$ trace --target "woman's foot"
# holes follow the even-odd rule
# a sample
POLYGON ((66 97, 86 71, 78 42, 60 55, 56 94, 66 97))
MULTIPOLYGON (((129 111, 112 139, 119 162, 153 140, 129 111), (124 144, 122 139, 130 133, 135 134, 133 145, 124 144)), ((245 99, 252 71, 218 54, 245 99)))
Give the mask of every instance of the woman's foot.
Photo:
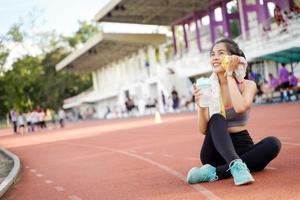
POLYGON ((199 168, 200 167, 193 167, 193 168, 189 170, 187 177, 187 181, 190 185, 191 184, 203 182, 212 182, 218 180, 218 176, 216 174, 216 168, 208 164, 205 164, 205 165, 199 168))
POLYGON ((241 185, 248 184, 254 182, 254 179, 250 173, 249 170, 244 162, 240 159, 236 159, 230 162, 229 169, 234 179, 235 186, 236 185, 241 185))

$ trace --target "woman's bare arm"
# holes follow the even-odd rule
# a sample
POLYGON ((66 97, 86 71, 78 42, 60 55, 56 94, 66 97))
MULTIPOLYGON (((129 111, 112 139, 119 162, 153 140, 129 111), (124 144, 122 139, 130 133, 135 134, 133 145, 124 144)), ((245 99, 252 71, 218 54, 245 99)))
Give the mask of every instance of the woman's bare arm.
POLYGON ((227 76, 228 87, 232 105, 234 109, 237 113, 242 113, 246 111, 251 105, 253 101, 256 94, 256 86, 255 82, 251 81, 248 81, 244 83, 244 89, 241 94, 241 92, 240 92, 237 84, 236 81, 233 77, 229 76, 227 76))

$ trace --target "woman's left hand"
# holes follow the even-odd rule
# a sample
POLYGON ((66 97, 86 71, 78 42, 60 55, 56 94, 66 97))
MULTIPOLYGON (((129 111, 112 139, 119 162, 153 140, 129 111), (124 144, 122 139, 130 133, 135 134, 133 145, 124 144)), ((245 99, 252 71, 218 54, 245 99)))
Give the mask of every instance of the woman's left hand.
POLYGON ((232 56, 231 55, 229 59, 229 63, 228 67, 226 71, 227 73, 229 72, 231 73, 236 70, 238 65, 240 62, 239 56, 233 55, 232 56))

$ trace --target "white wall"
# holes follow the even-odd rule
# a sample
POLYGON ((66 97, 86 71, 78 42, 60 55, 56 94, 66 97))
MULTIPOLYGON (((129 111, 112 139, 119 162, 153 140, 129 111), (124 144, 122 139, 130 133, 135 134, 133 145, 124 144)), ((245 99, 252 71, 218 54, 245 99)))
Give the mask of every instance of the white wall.
MULTIPOLYGON (((211 45, 210 41, 209 34, 205 34, 201 41, 201 46, 206 48, 200 53, 193 37, 189 52, 181 52, 181 54, 175 56, 166 63, 166 53, 164 48, 168 44, 164 44, 158 47, 149 47, 144 49, 140 49, 137 53, 93 72, 93 82, 96 89, 103 94, 114 91, 120 95, 112 100, 108 100, 104 99, 96 103, 100 117, 106 109, 106 105, 118 104, 123 106, 125 101, 124 91, 129 90, 130 94, 134 96, 136 102, 143 98, 150 96, 157 97, 161 102, 161 91, 163 91, 167 99, 170 94, 173 86, 175 86, 180 96, 184 95, 188 97, 191 84, 188 78, 211 72, 209 53, 209 49, 211 45), (160 62, 156 62, 155 48, 159 48, 160 62), (150 67, 145 67, 147 57, 150 67), (173 70, 174 74, 169 73, 173 70)), ((248 59, 252 60, 267 53, 271 53, 295 46, 300 46, 300 39, 294 36, 300 33, 300 28, 297 23, 290 26, 292 28, 288 34, 283 34, 277 35, 276 30, 274 37, 264 38, 258 36, 245 41, 238 37, 237 41, 242 49, 245 53, 248 59)), ((268 73, 273 73, 276 77, 277 71, 275 62, 266 62, 264 69, 260 70, 266 79, 268 78, 268 73)), ((300 66, 295 68, 296 75, 300 76, 300 66)), ((259 70, 259 67, 253 66, 254 71, 259 70)), ((253 25, 256 17, 252 15, 253 25)), ((287 67, 290 70, 289 64, 287 67)))

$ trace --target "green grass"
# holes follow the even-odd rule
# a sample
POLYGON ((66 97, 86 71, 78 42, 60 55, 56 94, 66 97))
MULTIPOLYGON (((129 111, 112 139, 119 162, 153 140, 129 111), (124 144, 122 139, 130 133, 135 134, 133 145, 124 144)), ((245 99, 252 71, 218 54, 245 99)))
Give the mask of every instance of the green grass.
POLYGON ((0 121, 0 129, 4 128, 8 128, 7 127, 6 121, 0 121))

